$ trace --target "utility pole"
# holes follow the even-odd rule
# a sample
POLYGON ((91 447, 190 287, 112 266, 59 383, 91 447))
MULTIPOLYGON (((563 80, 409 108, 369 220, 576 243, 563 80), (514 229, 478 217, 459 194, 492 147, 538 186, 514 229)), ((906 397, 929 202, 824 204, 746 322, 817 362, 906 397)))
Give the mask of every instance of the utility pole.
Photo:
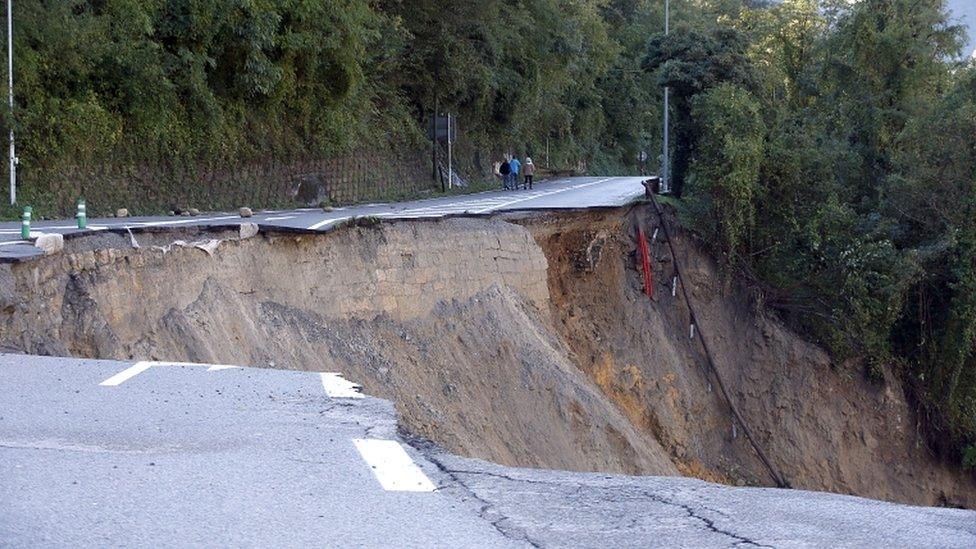
POLYGON ((8 98, 10 115, 9 122, 9 151, 10 205, 16 204, 16 166, 18 162, 15 150, 15 139, 13 126, 14 120, 13 62, 12 21, 12 0, 7 0, 7 27, 8 49, 8 98))
MULTIPOLYGON (((662 164, 662 187, 661 192, 665 194, 669 193, 671 189, 669 157, 669 87, 665 86, 664 92, 663 139, 662 164)), ((665 0, 665 36, 669 35, 669 0, 665 0)))

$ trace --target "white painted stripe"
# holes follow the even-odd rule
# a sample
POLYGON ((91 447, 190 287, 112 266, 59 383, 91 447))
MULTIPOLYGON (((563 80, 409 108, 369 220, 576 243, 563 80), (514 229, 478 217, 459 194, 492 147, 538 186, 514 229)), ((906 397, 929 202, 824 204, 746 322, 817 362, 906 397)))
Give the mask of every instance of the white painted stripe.
POLYGON ((292 219, 298 216, 294 215, 284 215, 282 216, 274 216, 265 218, 264 221, 270 221, 283 220, 292 219))
POLYGON ((452 208, 425 209, 421 210, 407 210, 401 213, 405 215, 428 215, 435 216, 454 213, 459 213, 470 210, 472 208, 458 207, 452 208))
POLYGON ((146 227, 172 225, 196 223, 203 223, 213 221, 232 219, 238 219, 240 215, 227 215, 229 216, 224 216, 205 218, 193 218, 180 220, 166 221, 139 222, 127 224, 124 226, 142 226, 146 227))
MULTIPOLYGON (((76 230, 77 226, 45 226, 41 227, 35 227, 36 231, 31 231, 31 235, 42 234, 42 231, 76 230)), ((21 234, 20 230, 14 230, 0 229, 0 234, 21 234)), ((88 226, 86 230, 96 231, 105 230, 109 227, 103 226, 88 226)))
POLYGON ((207 371, 217 371, 229 369, 243 368, 239 366, 228 365, 216 364, 214 365, 210 365, 207 369, 207 371))
POLYGON ((390 440, 366 439, 353 439, 355 446, 364 460, 370 467, 374 475, 384 489, 390 491, 431 492, 435 489, 434 485, 418 466, 414 462, 398 442, 390 440))
POLYGON ((31 244, 31 242, 30 241, 22 240, 14 240, 16 241, 12 241, 0 242, 0 246, 8 245, 25 244, 31 244))
POLYGON ((324 372, 320 374, 323 387, 328 396, 332 398, 364 398, 364 396, 359 390, 361 386, 343 378, 341 373, 330 373, 324 372))
POLYGON ((151 362, 144 361, 135 363, 134 365, 114 375, 100 383, 99 386, 117 386, 131 378, 149 369, 154 364, 151 362))
POLYGON ((516 199, 493 206, 489 207, 473 212, 479 214, 484 213, 513 205, 519 203, 568 191, 591 186, 608 181, 613 178, 605 178, 596 181, 562 188, 550 191, 544 193, 526 196, 522 196, 516 199))
MULTIPOLYGON (((77 225, 67 225, 65 226, 39 227, 39 229, 48 230, 67 230, 78 229, 77 225)), ((108 226, 93 225, 89 225, 84 229, 80 230, 89 230, 93 231, 106 230, 108 226)))
POLYGON ((446 214, 440 213, 411 213, 406 211, 404 212, 388 213, 376 214, 375 217, 380 217, 398 219, 419 219, 443 217, 446 214))
POLYGON ((346 220, 351 218, 353 216, 344 216, 342 217, 325 219, 306 228, 309 230, 317 230, 329 224, 335 223, 346 220))
POLYGON ((215 371, 238 368, 242 368, 241 366, 220 364, 193 363, 187 362, 144 361, 141 361, 126 369, 100 383, 101 386, 117 386, 135 376, 154 366, 195 366, 207 367, 207 371, 215 371))
POLYGON ((227 369, 242 368, 244 367, 236 365, 217 364, 184 362, 162 361, 155 361, 150 363, 155 366, 174 366, 207 367, 208 371, 214 371, 227 369))

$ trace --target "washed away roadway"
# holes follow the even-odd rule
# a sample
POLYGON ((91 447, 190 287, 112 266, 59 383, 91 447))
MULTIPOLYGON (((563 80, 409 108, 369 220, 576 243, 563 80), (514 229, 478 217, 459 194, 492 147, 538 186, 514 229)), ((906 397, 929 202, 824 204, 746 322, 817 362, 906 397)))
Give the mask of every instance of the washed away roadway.
MULTIPOLYGON (((121 230, 154 227, 205 226, 215 227, 236 225, 244 221, 256 223, 263 228, 285 228, 294 230, 327 231, 338 223, 357 217, 369 216, 390 219, 411 219, 441 217, 453 215, 485 215, 497 212, 524 210, 552 210, 622 206, 632 201, 645 193, 642 183, 647 177, 572 177, 537 183, 532 190, 494 191, 398 203, 374 204, 333 209, 327 212, 320 208, 306 208, 293 210, 260 212, 247 219, 242 219, 236 212, 204 214, 192 217, 163 216, 122 218, 89 218, 87 231, 78 230, 74 220, 47 221, 31 223, 31 237, 46 233, 58 233, 67 235, 113 229, 121 230)), ((0 261, 19 261, 39 256, 43 253, 28 240, 21 240, 21 222, 0 223, 0 261)))
POLYGON ((391 403, 360 394, 353 382, 337 374, 298 372, 216 365, 99 361, 0 354, 0 546, 254 546, 521 547, 528 546, 629 547, 833 546, 976 547, 976 511, 912 507, 846 496, 791 490, 727 487, 685 478, 640 477, 507 468, 450 455, 430 444, 400 435, 391 403))

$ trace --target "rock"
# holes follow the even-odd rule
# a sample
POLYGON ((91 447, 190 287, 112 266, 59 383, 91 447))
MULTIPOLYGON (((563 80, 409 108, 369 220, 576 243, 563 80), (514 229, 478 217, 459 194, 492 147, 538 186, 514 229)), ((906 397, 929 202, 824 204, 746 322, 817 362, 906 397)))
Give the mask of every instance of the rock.
POLYGON ((248 218, 252 217, 253 213, 251 209, 252 208, 245 207, 241 207, 239 210, 240 216, 243 218, 248 218))
POLYGON ((189 211, 182 211, 180 214, 180 216, 186 217, 191 215, 189 211))
POLYGON ((63 235, 54 233, 39 235, 33 244, 43 251, 45 255, 54 254, 64 249, 64 239, 63 235))
POLYGON ((168 214, 170 216, 175 216, 176 214, 176 212, 174 211, 169 211, 168 214))
POLYGON ((200 214, 200 212, 198 209, 194 208, 189 208, 188 210, 188 214, 191 216, 196 216, 200 214))
POLYGON ((125 208, 121 208, 116 211, 115 216, 118 218, 124 218, 129 216, 129 211, 125 208))
POLYGON ((211 239, 204 242, 197 242, 193 243, 194 247, 205 251, 208 255, 213 256, 215 251, 219 245, 222 241, 218 239, 211 239))
POLYGON ((330 212, 334 211, 334 208, 332 206, 326 205, 321 207, 324 212, 330 212))
POLYGON ((239 229, 239 237, 241 240, 245 239, 250 238, 258 234, 258 225, 255 223, 241 223, 239 229))
POLYGON ((21 300, 21 296, 18 294, 15 281, 9 264, 0 264, 0 310, 7 312, 12 312, 21 300))

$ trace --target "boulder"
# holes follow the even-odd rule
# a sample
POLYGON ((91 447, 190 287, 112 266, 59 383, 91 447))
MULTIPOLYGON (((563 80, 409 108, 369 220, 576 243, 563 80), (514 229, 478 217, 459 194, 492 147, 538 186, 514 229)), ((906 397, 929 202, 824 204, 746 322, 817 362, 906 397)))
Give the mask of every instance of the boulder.
POLYGON ((45 255, 50 255, 61 251, 64 247, 64 239, 63 235, 55 233, 47 233, 39 235, 34 243, 35 246, 43 251, 45 255))
POLYGON ((248 207, 241 207, 239 210, 240 216, 243 218, 248 218, 252 217, 253 213, 251 209, 248 207))
POLYGON ((129 216, 129 211, 125 208, 121 208, 116 211, 115 216, 115 217, 120 218, 125 218, 129 216))
POLYGON ((239 229, 239 237, 241 240, 245 239, 250 238, 258 234, 258 225, 255 223, 241 223, 239 229))

